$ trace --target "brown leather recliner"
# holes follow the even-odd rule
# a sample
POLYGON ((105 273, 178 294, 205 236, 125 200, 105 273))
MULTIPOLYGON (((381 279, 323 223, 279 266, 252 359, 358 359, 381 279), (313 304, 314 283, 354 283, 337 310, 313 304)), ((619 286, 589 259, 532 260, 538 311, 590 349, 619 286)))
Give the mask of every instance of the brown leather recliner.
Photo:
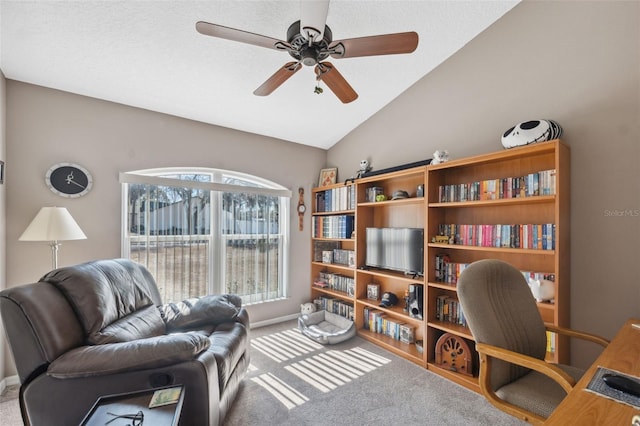
POLYGON ((0 292, 1 314, 21 382, 20 403, 23 419, 26 425, 66 426, 79 424, 100 396, 132 392, 175 384, 184 385, 185 395, 179 425, 220 425, 232 404, 249 364, 249 317, 237 295, 214 295, 186 300, 179 303, 163 304, 153 278, 145 267, 126 259, 95 261, 55 270, 47 274, 36 283, 10 288, 0 292))

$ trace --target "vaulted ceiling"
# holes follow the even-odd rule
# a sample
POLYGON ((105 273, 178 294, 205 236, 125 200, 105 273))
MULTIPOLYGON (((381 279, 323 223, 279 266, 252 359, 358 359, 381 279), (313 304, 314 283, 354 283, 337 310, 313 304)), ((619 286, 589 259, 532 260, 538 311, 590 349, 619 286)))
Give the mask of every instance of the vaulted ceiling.
POLYGON ((269 96, 254 96, 253 91, 291 58, 288 53, 199 34, 195 28, 196 21, 206 21, 286 41, 288 26, 300 18, 300 1, 244 1, 234 0, 188 1, 15 1, 0 0, 0 68, 7 78, 51 88, 316 147, 329 148, 453 54, 516 5, 519 1, 429 1, 381 1, 331 0, 326 23, 332 30, 334 40, 409 31, 418 32, 420 42, 414 53, 406 54, 336 59, 330 60, 360 96, 353 102, 344 105, 326 86, 322 94, 313 93, 317 82, 312 67, 304 67, 269 96))

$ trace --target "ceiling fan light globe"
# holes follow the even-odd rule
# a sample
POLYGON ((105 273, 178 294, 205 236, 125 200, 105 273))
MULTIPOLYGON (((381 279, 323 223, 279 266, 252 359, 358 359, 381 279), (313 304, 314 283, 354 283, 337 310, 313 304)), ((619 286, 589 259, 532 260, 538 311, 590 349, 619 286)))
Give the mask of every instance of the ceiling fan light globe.
POLYGON ((303 65, 308 66, 315 66, 318 62, 318 55, 319 53, 317 48, 313 46, 309 47, 305 46, 299 51, 300 57, 300 61, 303 65))

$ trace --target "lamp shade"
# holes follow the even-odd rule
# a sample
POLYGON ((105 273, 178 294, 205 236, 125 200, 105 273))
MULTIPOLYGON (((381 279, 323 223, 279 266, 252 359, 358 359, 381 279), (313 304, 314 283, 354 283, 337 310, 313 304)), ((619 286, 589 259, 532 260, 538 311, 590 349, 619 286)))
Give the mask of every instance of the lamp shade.
POLYGON ((43 207, 23 233, 19 238, 20 241, 60 241, 86 239, 87 237, 75 221, 67 209, 62 207, 43 207))

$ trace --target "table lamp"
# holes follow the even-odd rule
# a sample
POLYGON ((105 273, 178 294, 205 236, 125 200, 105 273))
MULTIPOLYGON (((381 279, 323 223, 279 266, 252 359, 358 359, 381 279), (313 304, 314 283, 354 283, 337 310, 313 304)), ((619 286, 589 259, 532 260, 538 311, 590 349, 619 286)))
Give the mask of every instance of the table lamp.
POLYGON ((52 263, 53 269, 57 269, 58 263, 58 249, 61 244, 59 241, 86 239, 86 236, 65 207, 43 207, 38 213, 20 237, 18 241, 49 241, 52 251, 52 263))

